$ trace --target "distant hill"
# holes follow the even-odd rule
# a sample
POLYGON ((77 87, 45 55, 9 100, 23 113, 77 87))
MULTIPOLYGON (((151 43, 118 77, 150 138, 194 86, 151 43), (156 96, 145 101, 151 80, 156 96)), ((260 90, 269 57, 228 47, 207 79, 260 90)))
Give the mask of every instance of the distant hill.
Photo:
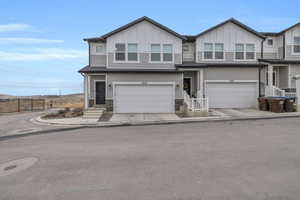
POLYGON ((15 98, 15 96, 4 94, 0 94, 0 99, 6 99, 15 98))

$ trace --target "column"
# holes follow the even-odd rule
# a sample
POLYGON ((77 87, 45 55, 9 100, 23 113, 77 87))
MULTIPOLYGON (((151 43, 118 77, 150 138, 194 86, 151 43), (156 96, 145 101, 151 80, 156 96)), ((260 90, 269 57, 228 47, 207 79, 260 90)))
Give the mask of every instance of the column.
POLYGON ((296 79, 296 95, 297 101, 296 99, 297 105, 297 111, 300 112, 300 75, 296 75, 294 78, 296 79))
POLYGON ((83 83, 84 90, 84 108, 87 109, 88 107, 88 77, 85 73, 84 76, 84 82, 83 80, 84 84, 83 83))
POLYGON ((267 96, 274 96, 273 91, 273 66, 269 65, 268 66, 268 89, 267 89, 268 91, 267 96))

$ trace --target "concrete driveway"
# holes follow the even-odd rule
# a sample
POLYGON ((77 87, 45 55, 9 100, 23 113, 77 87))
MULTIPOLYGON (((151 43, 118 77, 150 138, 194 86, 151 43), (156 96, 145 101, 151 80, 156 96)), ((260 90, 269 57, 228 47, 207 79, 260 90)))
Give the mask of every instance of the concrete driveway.
POLYGON ((279 113, 275 113, 266 111, 262 111, 254 108, 236 109, 225 108, 223 109, 211 109, 214 113, 220 116, 235 117, 260 117, 277 116, 278 114, 279 113))
POLYGON ((286 119, 251 121, 217 122, 147 126, 135 126, 108 128, 94 128, 77 130, 5 140, 0 142, 0 164, 17 159, 23 158, 38 159, 33 165, 28 168, 6 176, 0 176, 0 199, 6 200, 11 199, 34 200, 49 199, 80 200, 84 199, 91 200, 103 199, 108 200, 234 200, 300 200, 300 118, 294 118, 286 119))
POLYGON ((113 114, 112 118, 109 120, 112 122, 132 122, 149 121, 153 121, 170 120, 176 120, 180 118, 175 114, 171 113, 163 114, 154 114, 146 113, 140 114, 140 113, 138 114, 113 114))

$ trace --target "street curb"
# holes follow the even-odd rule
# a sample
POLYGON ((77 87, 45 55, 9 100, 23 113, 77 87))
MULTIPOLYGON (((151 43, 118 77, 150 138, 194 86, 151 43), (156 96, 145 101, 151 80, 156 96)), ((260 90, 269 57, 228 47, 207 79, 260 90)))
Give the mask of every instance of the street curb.
POLYGON ((249 121, 264 120, 277 119, 296 118, 300 118, 300 115, 285 115, 287 116, 281 115, 283 116, 277 116, 255 117, 230 117, 203 119, 204 120, 195 119, 183 120, 161 121, 155 121, 135 122, 137 123, 132 122, 116 123, 99 124, 95 124, 75 125, 71 126, 73 127, 56 128, 52 129, 35 131, 22 134, 17 134, 2 136, 0 136, 0 141, 3 141, 11 139, 29 136, 47 134, 47 133, 51 133, 81 129, 88 128, 105 128, 116 127, 137 126, 142 126, 163 125, 177 124, 196 123, 221 122, 242 121, 249 121))

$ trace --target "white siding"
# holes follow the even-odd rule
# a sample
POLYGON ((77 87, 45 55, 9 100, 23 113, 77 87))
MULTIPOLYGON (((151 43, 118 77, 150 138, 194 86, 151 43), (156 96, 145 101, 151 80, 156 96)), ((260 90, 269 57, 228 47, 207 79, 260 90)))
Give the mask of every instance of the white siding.
POLYGON ((196 50, 197 52, 205 50, 204 49, 204 43, 208 42, 215 43, 224 43, 224 51, 227 52, 235 52, 235 44, 238 43, 251 43, 255 44, 255 51, 260 53, 261 49, 261 43, 262 39, 251 33, 230 22, 228 22, 228 23, 203 35, 198 37, 196 40, 196 50))
POLYGON ((268 36, 264 42, 264 47, 263 45, 264 51, 264 53, 277 53, 278 51, 278 41, 279 41, 278 37, 276 37, 268 36), (270 46, 267 44, 269 39, 272 39, 273 41, 273 46, 270 46))
POLYGON ((285 34, 286 45, 293 45, 294 41, 294 36, 296 36, 300 37, 300 25, 297 26, 287 31, 285 34))
POLYGON ((182 40, 179 38, 169 33, 150 23, 146 21, 143 21, 127 29, 113 35, 108 38, 107 39, 107 51, 110 52, 114 52, 115 48, 115 43, 138 43, 138 51, 142 53, 150 52, 151 47, 151 43, 164 43, 173 44, 173 53, 177 53, 181 54, 182 50, 182 40))

